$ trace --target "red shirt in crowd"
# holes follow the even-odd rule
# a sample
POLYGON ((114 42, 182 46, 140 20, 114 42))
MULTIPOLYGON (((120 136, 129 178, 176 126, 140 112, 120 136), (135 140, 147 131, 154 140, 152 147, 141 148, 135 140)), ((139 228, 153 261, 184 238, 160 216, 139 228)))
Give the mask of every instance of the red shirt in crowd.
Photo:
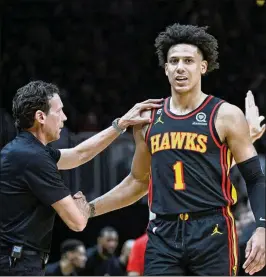
POLYGON ((143 275, 144 271, 144 259, 147 241, 148 241, 148 237, 146 233, 145 234, 135 240, 135 241, 129 256, 129 259, 127 267, 127 272, 137 272, 140 274, 138 275, 143 275))

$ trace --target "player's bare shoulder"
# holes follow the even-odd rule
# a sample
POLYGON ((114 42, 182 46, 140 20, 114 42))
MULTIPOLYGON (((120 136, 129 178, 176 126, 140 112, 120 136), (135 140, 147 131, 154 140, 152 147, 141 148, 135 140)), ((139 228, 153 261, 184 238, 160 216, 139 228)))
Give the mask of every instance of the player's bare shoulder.
MULTIPOLYGON (((135 143, 137 143, 145 140, 145 136, 148 129, 150 125, 149 123, 147 124, 141 124, 133 126, 133 136, 134 134, 135 143)), ((141 112, 141 117, 151 118, 151 114, 152 114, 151 110, 146 110, 141 112)))
POLYGON ((223 103, 222 103, 217 113, 217 116, 215 122, 215 126, 221 140, 221 141, 225 141, 226 135, 229 129, 234 128, 242 128, 240 127, 244 125, 242 124, 246 124, 246 120, 244 114, 241 109, 234 105, 227 102, 223 103))
MULTIPOLYGON (((142 125, 142 135, 145 140, 145 138, 146 134, 149 127, 151 123, 149 124, 142 125)), ((151 119, 152 112, 151 110, 146 110, 140 115, 144 117, 150 117, 151 119)))
POLYGON ((217 118, 217 120, 222 120, 227 122, 228 123, 237 123, 236 120, 243 120, 243 117, 245 120, 245 118, 244 114, 240 108, 234 105, 227 102, 223 103, 218 111, 217 118))

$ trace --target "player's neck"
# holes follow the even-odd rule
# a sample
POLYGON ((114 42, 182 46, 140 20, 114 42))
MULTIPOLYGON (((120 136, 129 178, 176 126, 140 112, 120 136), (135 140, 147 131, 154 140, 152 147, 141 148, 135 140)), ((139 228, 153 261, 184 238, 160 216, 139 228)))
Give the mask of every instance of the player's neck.
POLYGON ((75 269, 72 263, 67 260, 63 259, 65 260, 61 260, 60 263, 60 268, 63 275, 70 275, 74 270, 75 269))
POLYGON ((201 91, 202 90, 199 90, 195 91, 190 91, 182 93, 178 93, 174 91, 172 91, 172 95, 170 103, 170 111, 176 114, 185 114, 190 112, 196 109, 204 100, 204 99, 208 96, 201 91))

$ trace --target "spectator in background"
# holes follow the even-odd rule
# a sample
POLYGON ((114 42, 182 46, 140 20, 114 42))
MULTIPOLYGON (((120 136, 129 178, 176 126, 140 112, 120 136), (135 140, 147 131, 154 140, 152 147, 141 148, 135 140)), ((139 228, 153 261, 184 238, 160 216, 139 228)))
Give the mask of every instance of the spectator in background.
POLYGON ((148 239, 146 232, 143 235, 136 239, 132 249, 130 253, 128 262, 127 267, 127 272, 129 276, 142 276, 144 272, 144 261, 146 246, 148 239))
POLYGON ((68 239, 61 244, 61 248, 60 250, 61 254, 61 258, 58 262, 52 263, 47 265, 45 275, 48 276, 77 276, 77 272, 81 269, 85 267, 87 259, 85 245, 81 241, 74 239, 68 239))
POLYGON ((8 142, 15 138, 16 134, 16 131, 13 119, 11 117, 3 108, 0 108, 0 149, 4 147, 8 142))
POLYGON ((97 240, 97 245, 91 248, 87 249, 87 261, 85 269, 81 271, 79 275, 84 276, 102 276, 106 275, 113 276, 123 276, 123 270, 120 264, 119 259, 115 256, 115 252, 117 248, 118 244, 119 237, 117 232, 114 228, 110 227, 104 227, 100 232, 99 236, 97 240))
POLYGON ((127 275, 127 267, 129 256, 131 252, 134 242, 134 240, 130 239, 126 241, 125 241, 122 248, 121 253, 119 257, 119 260, 121 268, 122 269, 124 274, 122 275, 127 275))

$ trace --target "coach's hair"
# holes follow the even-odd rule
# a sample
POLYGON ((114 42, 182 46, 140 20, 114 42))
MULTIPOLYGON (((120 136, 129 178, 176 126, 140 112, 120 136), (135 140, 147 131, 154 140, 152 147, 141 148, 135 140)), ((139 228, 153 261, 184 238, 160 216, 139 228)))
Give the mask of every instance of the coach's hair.
POLYGON ((59 94, 59 90, 57 86, 53 84, 40 81, 33 81, 18 89, 13 99, 13 116, 15 121, 15 125, 18 130, 28 129, 33 126, 34 122, 35 114, 37 110, 41 110, 46 114, 48 113, 50 108, 49 101, 53 96, 55 94, 59 94))
POLYGON ((219 68, 219 63, 217 62, 218 54, 218 44, 216 38, 206 32, 209 27, 201 27, 190 25, 181 25, 177 23, 167 27, 165 31, 159 34, 155 41, 155 45, 157 56, 158 54, 159 65, 164 68, 165 64, 167 60, 167 56, 169 49, 173 46, 177 44, 190 44, 196 46, 200 50, 202 54, 204 59, 208 62, 208 67, 207 72, 211 72, 215 69, 219 68))
POLYGON ((84 243, 82 241, 75 239, 68 239, 64 241, 63 241, 60 247, 60 250, 62 257, 66 252, 71 251, 75 251, 79 246, 83 246, 85 247, 84 243))

